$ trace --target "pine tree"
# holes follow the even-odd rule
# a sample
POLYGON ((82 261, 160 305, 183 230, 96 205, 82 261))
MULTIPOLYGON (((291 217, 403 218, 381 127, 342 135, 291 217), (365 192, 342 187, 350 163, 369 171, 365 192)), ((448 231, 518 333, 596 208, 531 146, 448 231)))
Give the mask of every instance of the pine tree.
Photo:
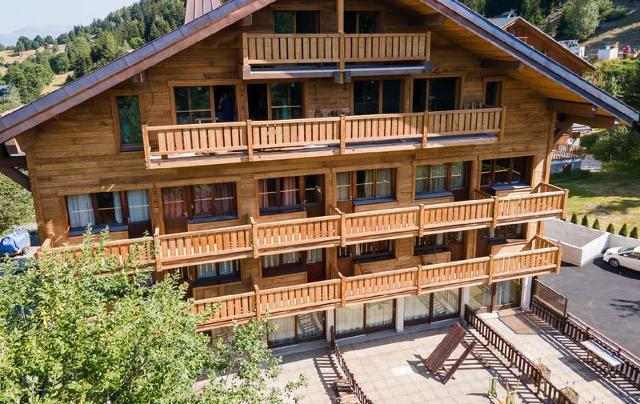
POLYGON ((540 0, 523 0, 521 10, 521 16, 526 19, 530 22, 535 25, 539 25, 543 22, 544 18, 540 0))
POLYGON ((573 213, 570 219, 570 222, 574 224, 577 224, 578 222, 578 217, 576 213, 573 213))
POLYGON ((593 224, 592 228, 596 230, 600 230, 600 225, 599 220, 600 219, 596 218, 593 224))
POLYGON ((635 227, 632 229, 630 234, 629 237, 637 239, 640 238, 639 235, 639 231, 637 226, 633 226, 635 227))
POLYGON ((608 233, 615 234, 615 228, 613 224, 611 223, 607 226, 606 231, 608 233))
POLYGON ((599 7, 598 0, 571 0, 563 13, 563 18, 566 25, 564 29, 564 34, 569 38, 582 40, 588 37, 594 33, 599 23, 599 7))
POLYGON ((628 228, 627 223, 624 223, 619 233, 620 236, 627 237, 628 235, 628 228))
POLYGON ((581 221, 581 225, 587 227, 589 227, 589 220, 587 215, 583 216, 583 217, 581 221))

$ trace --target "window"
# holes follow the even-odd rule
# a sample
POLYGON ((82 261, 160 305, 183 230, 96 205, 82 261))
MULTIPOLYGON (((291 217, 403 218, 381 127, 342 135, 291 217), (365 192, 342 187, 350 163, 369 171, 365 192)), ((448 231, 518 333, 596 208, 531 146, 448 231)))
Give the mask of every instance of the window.
POLYGON ((413 88, 413 112, 436 111, 441 111, 454 110, 458 108, 460 87, 460 80, 457 78, 441 78, 439 79, 414 79, 413 88))
POLYGON ((336 177, 336 189, 338 201, 389 199, 394 198, 395 194, 395 169, 388 168, 383 169, 361 170, 348 173, 338 173, 336 177))
POLYGON ((485 81, 484 105, 487 107, 498 107, 502 106, 503 81, 485 81))
POLYGON ((490 238, 495 240, 518 239, 524 239, 524 228, 522 224, 513 224, 511 225, 500 226, 490 230, 490 238))
POLYGON ((433 303, 433 319, 438 320, 455 317, 458 315, 460 306, 460 289, 453 289, 439 292, 433 293, 432 297, 433 303))
POLYGON ((212 281, 219 283, 232 281, 240 279, 240 264, 238 260, 231 261, 228 261, 216 263, 201 264, 196 267, 196 273, 197 281, 205 280, 208 283, 212 283, 212 281))
POLYGON ((361 34, 376 33, 376 26, 377 14, 374 12, 352 11, 346 11, 344 17, 345 33, 350 34, 361 34))
POLYGON ((148 197, 146 190, 136 190, 125 192, 105 192, 90 194, 74 195, 66 197, 69 225, 72 232, 77 234, 83 231, 88 226, 94 226, 98 229, 102 229, 107 226, 116 227, 130 223, 138 223, 150 221, 148 197))
POLYGON ((323 263, 323 258, 324 254, 322 249, 303 251, 262 257, 263 276, 276 276, 293 272, 306 271, 308 266, 323 263))
POLYGON ((211 104, 210 88, 205 86, 199 86, 195 87, 175 87, 174 92, 176 115, 176 120, 178 124, 195 124, 212 122, 213 118, 211 104))
POLYGON ((394 258, 394 249, 393 251, 394 243, 390 240, 379 241, 359 244, 355 245, 355 254, 357 262, 367 262, 391 259, 394 258))
POLYGON ((528 185, 530 180, 531 157, 517 157, 515 158, 507 158, 492 160, 485 160, 482 162, 481 177, 481 186, 488 188, 496 186, 515 185, 528 185))
POLYGON ((139 150, 142 145, 142 129, 140 108, 138 96, 115 96, 117 106, 118 118, 118 123, 120 135, 120 147, 122 151, 131 150, 139 150))
POLYGON ((269 325, 275 325, 274 329, 269 331, 268 336, 268 342, 270 346, 279 346, 297 342, 301 342, 323 338, 324 334, 325 315, 324 312, 314 312, 311 313, 283 318, 268 320, 269 325))
POLYGON ((274 15, 274 32, 278 34, 292 34, 296 33, 300 34, 311 33, 318 33, 318 12, 314 11, 276 11, 274 15))
POLYGON ((449 233, 443 233, 430 235, 426 235, 421 237, 415 237, 414 242, 414 255, 422 255, 442 251, 448 246, 461 243, 463 240, 463 232, 453 232, 449 233))
POLYGON ((258 195, 261 214, 277 213, 289 210, 298 210, 302 209, 300 201, 300 177, 285 177, 283 178, 275 178, 259 180, 259 191, 258 195))
POLYGON ((416 167, 416 197, 427 196, 434 193, 438 193, 462 191, 466 190, 466 176, 468 168, 467 163, 461 162, 453 163, 430 165, 422 165, 416 167))
POLYGON ((303 109, 303 83, 277 83, 269 85, 265 84, 251 84, 247 85, 249 118, 253 120, 271 120, 294 119, 303 118, 304 114, 303 109))
POLYGON ((237 217, 236 188, 235 183, 221 183, 217 184, 192 185, 184 187, 166 188, 162 190, 164 218, 175 219, 183 217, 188 220, 197 218, 208 219, 229 219, 237 217))
POLYGON ((354 111, 355 115, 360 115, 386 113, 396 113, 401 112, 401 103, 402 97, 401 93, 402 87, 402 80, 384 80, 382 81, 370 80, 364 81, 355 81, 353 85, 354 97, 354 111))

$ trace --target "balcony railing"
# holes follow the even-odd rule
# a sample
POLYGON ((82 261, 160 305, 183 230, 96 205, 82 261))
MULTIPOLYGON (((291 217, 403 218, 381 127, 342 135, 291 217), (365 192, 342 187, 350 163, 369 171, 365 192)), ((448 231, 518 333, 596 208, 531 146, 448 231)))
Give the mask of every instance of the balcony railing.
MULTIPOLYGON (((567 191, 548 184, 540 184, 529 194, 504 197, 491 197, 479 192, 475 192, 481 199, 432 205, 424 205, 346 214, 333 207, 336 214, 322 217, 258 223, 251 219, 250 224, 210 230, 161 235, 157 232, 153 237, 116 241, 106 243, 106 255, 119 255, 124 261, 134 249, 140 249, 145 263, 155 263, 158 270, 175 268, 212 262, 263 256, 312 249, 343 246, 372 241, 415 237, 430 234, 486 228, 507 224, 520 223, 563 217, 565 211, 567 191)), ((42 250, 81 254, 80 246, 42 250)))
POLYGON ((332 117, 269 121, 253 121, 189 125, 143 126, 143 137, 146 168, 155 168, 218 164, 259 160, 312 157, 326 155, 427 148, 430 142, 443 136, 499 135, 503 132, 506 108, 487 108, 466 110, 332 117), (378 147, 362 147, 364 143, 378 147))
POLYGON ((199 327, 203 330, 226 326, 233 321, 243 322, 257 316, 281 317, 369 302, 382 299, 424 294, 442 290, 497 282, 521 277, 540 275, 558 271, 560 267, 560 248, 551 242, 537 236, 527 246, 528 250, 516 253, 424 266, 419 266, 379 273, 350 277, 340 275, 338 279, 263 290, 256 287, 254 292, 195 301, 193 307, 194 312, 201 313, 214 307, 219 308, 208 321, 199 327))
POLYGON ((331 63, 343 66, 347 63, 405 61, 430 61, 430 33, 395 33, 373 34, 333 34, 329 33, 311 34, 255 34, 245 33, 242 38, 243 62, 244 66, 257 65, 327 64, 331 63))

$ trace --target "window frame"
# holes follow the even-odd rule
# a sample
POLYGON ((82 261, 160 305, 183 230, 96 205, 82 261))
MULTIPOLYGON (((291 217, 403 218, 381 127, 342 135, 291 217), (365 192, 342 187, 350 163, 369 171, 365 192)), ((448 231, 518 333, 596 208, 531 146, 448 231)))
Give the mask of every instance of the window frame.
POLYGON ((464 80, 463 76, 457 75, 451 75, 453 76, 423 77, 415 77, 411 79, 411 89, 412 93, 411 100, 411 111, 416 113, 423 112, 432 112, 430 99, 431 89, 431 83, 433 80, 448 79, 454 79, 456 83, 454 106, 453 110, 461 110, 462 91, 464 80), (416 110, 415 97, 416 80, 424 80, 425 82, 424 92, 425 98, 425 111, 420 111, 416 110))
MULTIPOLYGON (((369 14, 373 16, 373 24, 374 24, 372 33, 379 33, 380 21, 380 13, 376 11, 366 10, 345 10, 344 21, 345 19, 345 27, 346 27, 347 13, 351 13, 355 14, 355 32, 349 32, 345 29, 345 33, 348 34, 362 34, 361 25, 360 26, 362 14, 369 14)), ((365 33, 369 35, 369 32, 365 33)))
POLYGON ((316 31, 307 34, 320 33, 320 10, 314 9, 300 9, 296 10, 284 9, 275 9, 273 12, 273 30, 274 34, 282 35, 286 35, 299 34, 297 25, 298 13, 303 12, 314 13, 315 25, 316 31), (276 33, 276 13, 291 13, 293 18, 292 19, 292 24, 293 32, 287 33, 276 33))
POLYGON ((238 206, 237 183, 234 181, 229 181, 227 182, 217 182, 201 184, 193 184, 177 186, 169 186, 161 188, 161 201, 163 209, 162 213, 162 217, 165 217, 164 207, 165 203, 162 193, 165 189, 177 188, 181 188, 184 196, 185 196, 185 206, 187 213, 187 223, 211 222, 218 221, 233 220, 238 219, 238 206), (216 196, 215 187, 219 185, 227 185, 232 184, 234 193, 233 202, 233 214, 216 214, 216 196), (195 210, 195 193, 194 191, 196 186, 209 186, 211 189, 211 210, 212 214, 200 214, 196 215, 195 210))
POLYGON ((241 120, 243 116, 241 106, 239 94, 246 89, 241 86, 245 83, 239 80, 232 79, 228 80, 210 80, 172 81, 168 82, 171 113, 171 121, 173 125, 180 125, 177 120, 177 107, 175 97, 175 88, 184 87, 209 87, 209 95, 212 117, 212 123, 216 123, 217 108, 216 101, 215 87, 234 87, 234 109, 237 120, 241 120))
MULTIPOLYGON (((274 177, 258 179, 257 182, 257 191, 256 193, 259 216, 265 216, 304 211, 304 193, 306 189, 305 184, 304 175, 300 176, 294 176, 274 177), (260 185, 261 181, 268 181, 271 180, 276 180, 276 190, 274 191, 276 196, 276 202, 277 206, 266 208, 261 207, 261 198, 264 193, 260 192, 260 185), (287 178, 295 178, 297 181, 297 204, 289 207, 283 206, 282 198, 283 186, 283 181, 287 178)), ((271 193, 268 190, 267 193, 271 193)))
POLYGON ((505 157, 490 159, 484 159, 480 161, 480 177, 479 182, 480 188, 484 190, 491 189, 498 187, 526 186, 530 187, 531 183, 533 164, 533 156, 530 155, 526 156, 505 157), (510 159, 508 174, 507 175, 509 179, 507 183, 496 183, 496 169, 498 160, 505 160, 510 159), (517 182, 513 182, 513 174, 516 160, 524 158, 525 168, 526 172, 521 174, 521 179, 517 182), (486 162, 490 162, 490 171, 482 171, 482 165, 486 162), (487 173, 489 174, 489 183, 483 183, 483 175, 487 173))
MULTIPOLYGON (((266 120, 277 120, 273 118, 272 93, 272 85, 279 84, 296 84, 300 86, 301 92, 301 106, 293 106, 289 105, 288 108, 300 108, 301 112, 301 119, 307 118, 306 107, 307 102, 306 99, 307 88, 306 90, 306 82, 294 80, 279 81, 274 82, 262 81, 258 81, 245 84, 245 94, 248 94, 248 86, 253 85, 255 86, 260 85, 266 86, 267 104, 267 116, 266 120)), ((258 120, 250 117, 249 97, 246 97, 247 116, 249 119, 258 120)))
POLYGON ((466 194, 468 193, 470 166, 471 166, 470 161, 455 161, 451 162, 432 164, 416 164, 414 168, 414 197, 416 200, 429 198, 446 195, 452 195, 457 199, 461 198, 466 194), (432 178, 431 174, 433 166, 443 165, 446 167, 445 182, 445 191, 431 192, 432 178), (463 166, 462 176, 464 180, 464 186, 460 188, 453 188, 453 167, 457 164, 462 164, 463 166), (418 171, 419 167, 427 167, 428 177, 422 178, 418 178, 418 171), (418 181, 425 181, 424 188, 428 190, 427 192, 418 192, 418 181))
POLYGON ((130 91, 128 90, 112 90, 109 94, 112 116, 112 120, 114 136, 115 148, 116 153, 123 153, 144 152, 144 135, 142 128, 146 123, 146 107, 144 102, 144 98, 141 91, 137 90, 130 91), (122 145, 122 139, 120 120, 118 104, 117 99, 120 97, 137 97, 138 103, 141 127, 140 141, 140 145, 122 145))
POLYGON ((351 114, 359 116, 368 115, 372 114, 356 114, 356 83, 372 82, 376 82, 378 87, 377 104, 377 111, 373 115, 390 113, 404 113, 404 101, 406 79, 398 78, 392 78, 380 79, 375 78, 371 79, 364 79, 354 80, 351 84, 351 93, 350 97, 351 99, 350 106, 351 114), (395 81, 399 82, 398 112, 384 112, 384 92, 385 82, 390 82, 395 81))
POLYGON ((359 263, 366 263, 380 261, 392 260, 396 258, 396 244, 395 240, 377 240, 379 241, 374 241, 355 244, 350 251, 352 255, 352 261, 354 264, 359 263), (357 254, 358 246, 369 244, 373 246, 373 252, 364 254, 357 254), (382 251, 382 249, 376 249, 376 245, 379 245, 381 243, 389 243, 389 249, 382 251))
POLYGON ((397 167, 383 167, 379 168, 366 168, 353 171, 339 172, 335 173, 336 201, 337 203, 344 202, 349 202, 357 204, 377 203, 391 201, 397 201, 397 167), (362 171, 373 171, 372 184, 372 194, 375 196, 371 198, 357 198, 357 189, 358 185, 357 180, 357 173, 362 171), (392 196, 388 197, 377 197, 378 172, 381 170, 392 170, 391 181, 391 192, 392 196), (350 182, 350 199, 342 200, 337 200, 338 191, 337 190, 338 185, 337 178, 339 174, 349 174, 350 182))
POLYGON ((242 267, 241 260, 234 260, 211 263, 208 264, 214 265, 215 276, 199 277, 198 270, 199 265, 194 266, 194 279, 190 287, 199 287, 215 285, 219 285, 237 282, 241 280, 241 272, 242 267), (232 274, 220 275, 219 265, 224 262, 235 262, 235 268, 237 269, 232 274))
POLYGON ((311 249, 314 250, 320 250, 322 253, 322 261, 314 263, 308 263, 309 253, 310 250, 305 250, 282 254, 270 255, 261 257, 260 263, 261 275, 264 278, 286 275, 304 272, 306 273, 309 267, 320 264, 324 266, 327 258, 325 251, 322 247, 318 249, 311 249), (293 263, 283 263, 283 256, 287 254, 297 254, 297 262, 293 263), (278 264, 272 267, 265 267, 264 260, 269 257, 277 257, 278 264))
POLYGON ((484 108, 499 108, 503 107, 504 97, 504 84, 505 80, 502 78, 483 78, 483 89, 482 100, 484 108), (491 105, 487 104, 488 87, 490 83, 496 83, 498 86, 496 105, 491 105))

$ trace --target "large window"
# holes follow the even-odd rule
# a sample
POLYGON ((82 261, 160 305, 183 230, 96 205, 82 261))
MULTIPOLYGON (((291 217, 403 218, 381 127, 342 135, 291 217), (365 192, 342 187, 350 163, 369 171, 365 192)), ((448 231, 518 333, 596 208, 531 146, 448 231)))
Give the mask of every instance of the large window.
POLYGON ((355 246, 355 257, 354 261, 359 263, 393 259, 394 257, 394 242, 390 240, 382 240, 384 241, 379 241, 357 244, 355 246))
POLYGON ((262 259, 263 277, 276 276, 295 272, 306 271, 309 266, 323 265, 323 250, 321 249, 302 251, 276 255, 264 256, 262 259))
POLYGON ((441 78, 439 79, 415 79, 413 85, 413 112, 436 111, 458 110, 460 87, 460 82, 459 78, 441 78))
POLYGON ((460 309, 460 289, 453 289, 424 295, 405 297, 404 317, 405 321, 411 324, 430 322, 451 318, 458 316, 460 309))
POLYGON ((442 233, 417 237, 414 240, 414 255, 424 255, 442 251, 452 244, 461 244, 463 240, 463 232, 452 232, 450 233, 442 233))
POLYGON ((388 300, 384 301, 357 305, 336 309, 336 334, 343 335, 356 334, 361 332, 372 331, 393 327, 395 315, 395 307, 394 300, 388 300))
POLYGON ((377 32, 377 15, 375 12, 353 11, 347 11, 344 15, 345 33, 350 34, 368 34, 377 32))
POLYGON ((486 81, 484 89, 484 107, 502 107, 503 82, 502 81, 486 81))
POLYGON ((507 158, 492 160, 485 160, 482 163, 481 178, 481 186, 485 188, 514 185, 529 185, 530 181, 531 157, 517 157, 513 158, 507 158))
POLYGON ((236 260, 223 262, 203 264, 196 266, 196 281, 193 286, 198 286, 231 282, 236 281, 240 279, 240 261, 236 260))
POLYGON ((255 84, 251 84, 247 85, 249 118, 253 120, 269 120, 298 119, 304 117, 303 106, 303 83, 292 82, 293 83, 255 84))
POLYGON ((366 80, 362 81, 356 81, 353 83, 354 115, 360 115, 386 113, 396 113, 401 112, 402 90, 402 80, 366 80))
POLYGON ((176 122, 179 124, 195 124, 215 122, 232 122, 237 120, 235 92, 235 86, 231 85, 217 85, 215 86, 174 87, 174 95, 176 114, 176 122))
POLYGON ((129 96, 115 96, 117 106, 119 133, 120 131, 120 147, 122 151, 133 150, 139 150, 142 145, 142 129, 140 108, 138 96, 133 95, 129 96))
POLYGON ((299 210, 303 208, 300 201, 300 177, 285 177, 283 178, 275 178, 259 180, 259 190, 258 195, 261 214, 279 213, 285 211, 299 210))
POLYGON ((237 218, 237 213, 236 190, 235 183, 221 183, 217 184, 211 184, 195 185, 183 187, 168 188, 162 189, 163 201, 163 207, 165 219, 177 219, 183 217, 186 219, 201 219, 206 220, 210 219, 219 220, 237 218))
POLYGON ((362 170, 346 173, 338 173, 336 177, 336 185, 337 199, 339 202, 348 201, 364 201, 382 199, 387 200, 395 197, 395 169, 389 168, 382 169, 362 170))
POLYGON ((324 335, 325 321, 325 316, 324 312, 320 311, 301 315, 277 319, 268 320, 269 324, 275 326, 273 330, 269 331, 268 336, 268 342, 270 346, 277 346, 308 341, 318 339, 322 339, 324 335))
POLYGON ((453 163, 429 165, 421 165, 416 167, 416 198, 428 197, 432 194, 440 194, 446 192, 454 193, 466 190, 468 164, 461 162, 453 163))
POLYGON ((108 226, 113 230, 130 223, 145 223, 150 220, 149 213, 148 195, 145 189, 125 192, 105 192, 89 194, 66 196, 69 225, 72 234, 82 233, 87 226, 91 226, 97 229, 102 229, 108 226))
POLYGON ((278 34, 291 34, 296 33, 300 34, 311 33, 318 33, 318 27, 319 13, 316 11, 276 11, 274 15, 274 32, 278 34))

